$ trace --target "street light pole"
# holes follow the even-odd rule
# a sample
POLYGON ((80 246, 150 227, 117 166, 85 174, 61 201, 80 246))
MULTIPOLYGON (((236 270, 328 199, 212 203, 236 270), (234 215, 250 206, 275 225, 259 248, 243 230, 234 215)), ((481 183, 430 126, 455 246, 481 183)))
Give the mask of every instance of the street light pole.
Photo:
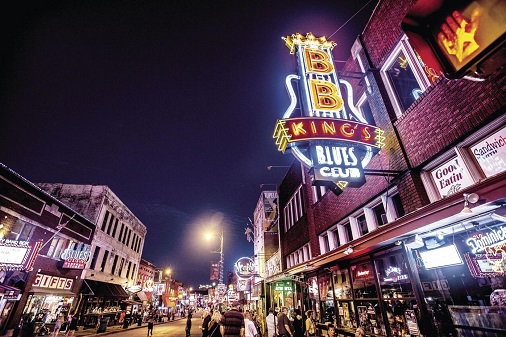
POLYGON ((224 230, 222 227, 221 231, 220 240, 220 264, 219 283, 221 284, 223 283, 223 279, 224 269, 223 271, 224 265, 224 254, 223 250, 224 238, 224 230))

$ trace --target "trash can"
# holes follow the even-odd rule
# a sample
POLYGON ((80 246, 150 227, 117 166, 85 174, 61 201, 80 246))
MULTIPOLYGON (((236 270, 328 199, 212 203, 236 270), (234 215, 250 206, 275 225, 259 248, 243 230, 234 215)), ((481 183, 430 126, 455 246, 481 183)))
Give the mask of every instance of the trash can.
POLYGON ((107 327, 109 318, 107 317, 105 317, 100 319, 99 324, 97 331, 97 333, 105 332, 107 327))
POLYGON ((130 318, 125 318, 123 324, 123 328, 125 329, 129 327, 130 323, 130 318))

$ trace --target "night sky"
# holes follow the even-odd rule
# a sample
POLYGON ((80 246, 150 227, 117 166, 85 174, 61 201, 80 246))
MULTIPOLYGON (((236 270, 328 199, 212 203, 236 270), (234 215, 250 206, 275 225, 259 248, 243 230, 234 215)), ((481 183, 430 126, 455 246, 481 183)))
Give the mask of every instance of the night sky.
MULTIPOLYGON (((225 229, 225 273, 239 257, 253 255, 253 244, 248 242, 244 233, 262 190, 260 184, 276 184, 283 178, 287 168, 266 169, 268 165, 284 166, 292 164, 293 156, 278 152, 272 137, 275 123, 290 104, 284 82, 285 76, 296 72, 295 60, 280 37, 297 33, 311 33, 338 42, 333 52, 336 60, 348 60, 352 43, 365 26, 377 2, 365 0, 303 1, 180 1, 20 1, 1 11, 0 118, 0 161, 31 182, 107 185, 148 228, 142 257, 160 267, 171 267, 175 278, 194 287, 209 283, 210 261, 218 261, 219 240, 208 242, 204 240, 205 230, 225 229), (364 9, 339 30, 337 30, 365 5, 364 9)), ((276 188, 266 185, 263 190, 276 188)))

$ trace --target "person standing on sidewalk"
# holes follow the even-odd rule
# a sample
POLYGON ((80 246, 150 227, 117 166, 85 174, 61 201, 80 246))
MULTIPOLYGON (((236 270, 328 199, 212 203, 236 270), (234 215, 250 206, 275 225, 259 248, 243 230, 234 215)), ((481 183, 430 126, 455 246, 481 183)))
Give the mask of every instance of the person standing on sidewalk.
POLYGON ((187 319, 185 331, 186 333, 186 337, 190 337, 190 333, 192 324, 191 318, 192 318, 191 314, 188 314, 187 319))
POLYGON ((203 318, 203 321, 201 327, 202 333, 202 337, 208 337, 209 333, 209 323, 211 320, 211 316, 208 310, 204 310, 202 320, 203 318))
POLYGON ((152 336, 153 334, 153 330, 155 319, 155 317, 153 311, 149 311, 151 312, 148 315, 148 321, 147 319, 148 324, 147 329, 148 327, 147 336, 152 336))

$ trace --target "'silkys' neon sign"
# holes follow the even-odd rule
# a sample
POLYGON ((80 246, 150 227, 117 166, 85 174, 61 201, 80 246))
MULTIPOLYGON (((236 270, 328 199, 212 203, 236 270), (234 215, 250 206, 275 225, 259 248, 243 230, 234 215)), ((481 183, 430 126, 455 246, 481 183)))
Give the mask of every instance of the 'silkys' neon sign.
POLYGON ((338 78, 335 69, 332 53, 335 43, 323 37, 317 38, 309 32, 306 36, 295 34, 283 38, 291 54, 296 54, 298 63, 298 75, 287 75, 286 84, 291 102, 282 119, 278 120, 275 127, 274 137, 279 150, 283 152, 288 148, 297 159, 310 169, 314 185, 328 185, 342 189, 347 186, 358 187, 365 183, 363 168, 368 164, 372 157, 384 144, 383 130, 368 124, 364 116, 352 105, 352 87, 348 82, 338 78), (339 86, 344 86, 348 96, 346 106, 339 86), (297 93, 294 88, 293 81, 301 82, 297 93), (301 114, 297 116, 293 114, 300 107, 301 114))

